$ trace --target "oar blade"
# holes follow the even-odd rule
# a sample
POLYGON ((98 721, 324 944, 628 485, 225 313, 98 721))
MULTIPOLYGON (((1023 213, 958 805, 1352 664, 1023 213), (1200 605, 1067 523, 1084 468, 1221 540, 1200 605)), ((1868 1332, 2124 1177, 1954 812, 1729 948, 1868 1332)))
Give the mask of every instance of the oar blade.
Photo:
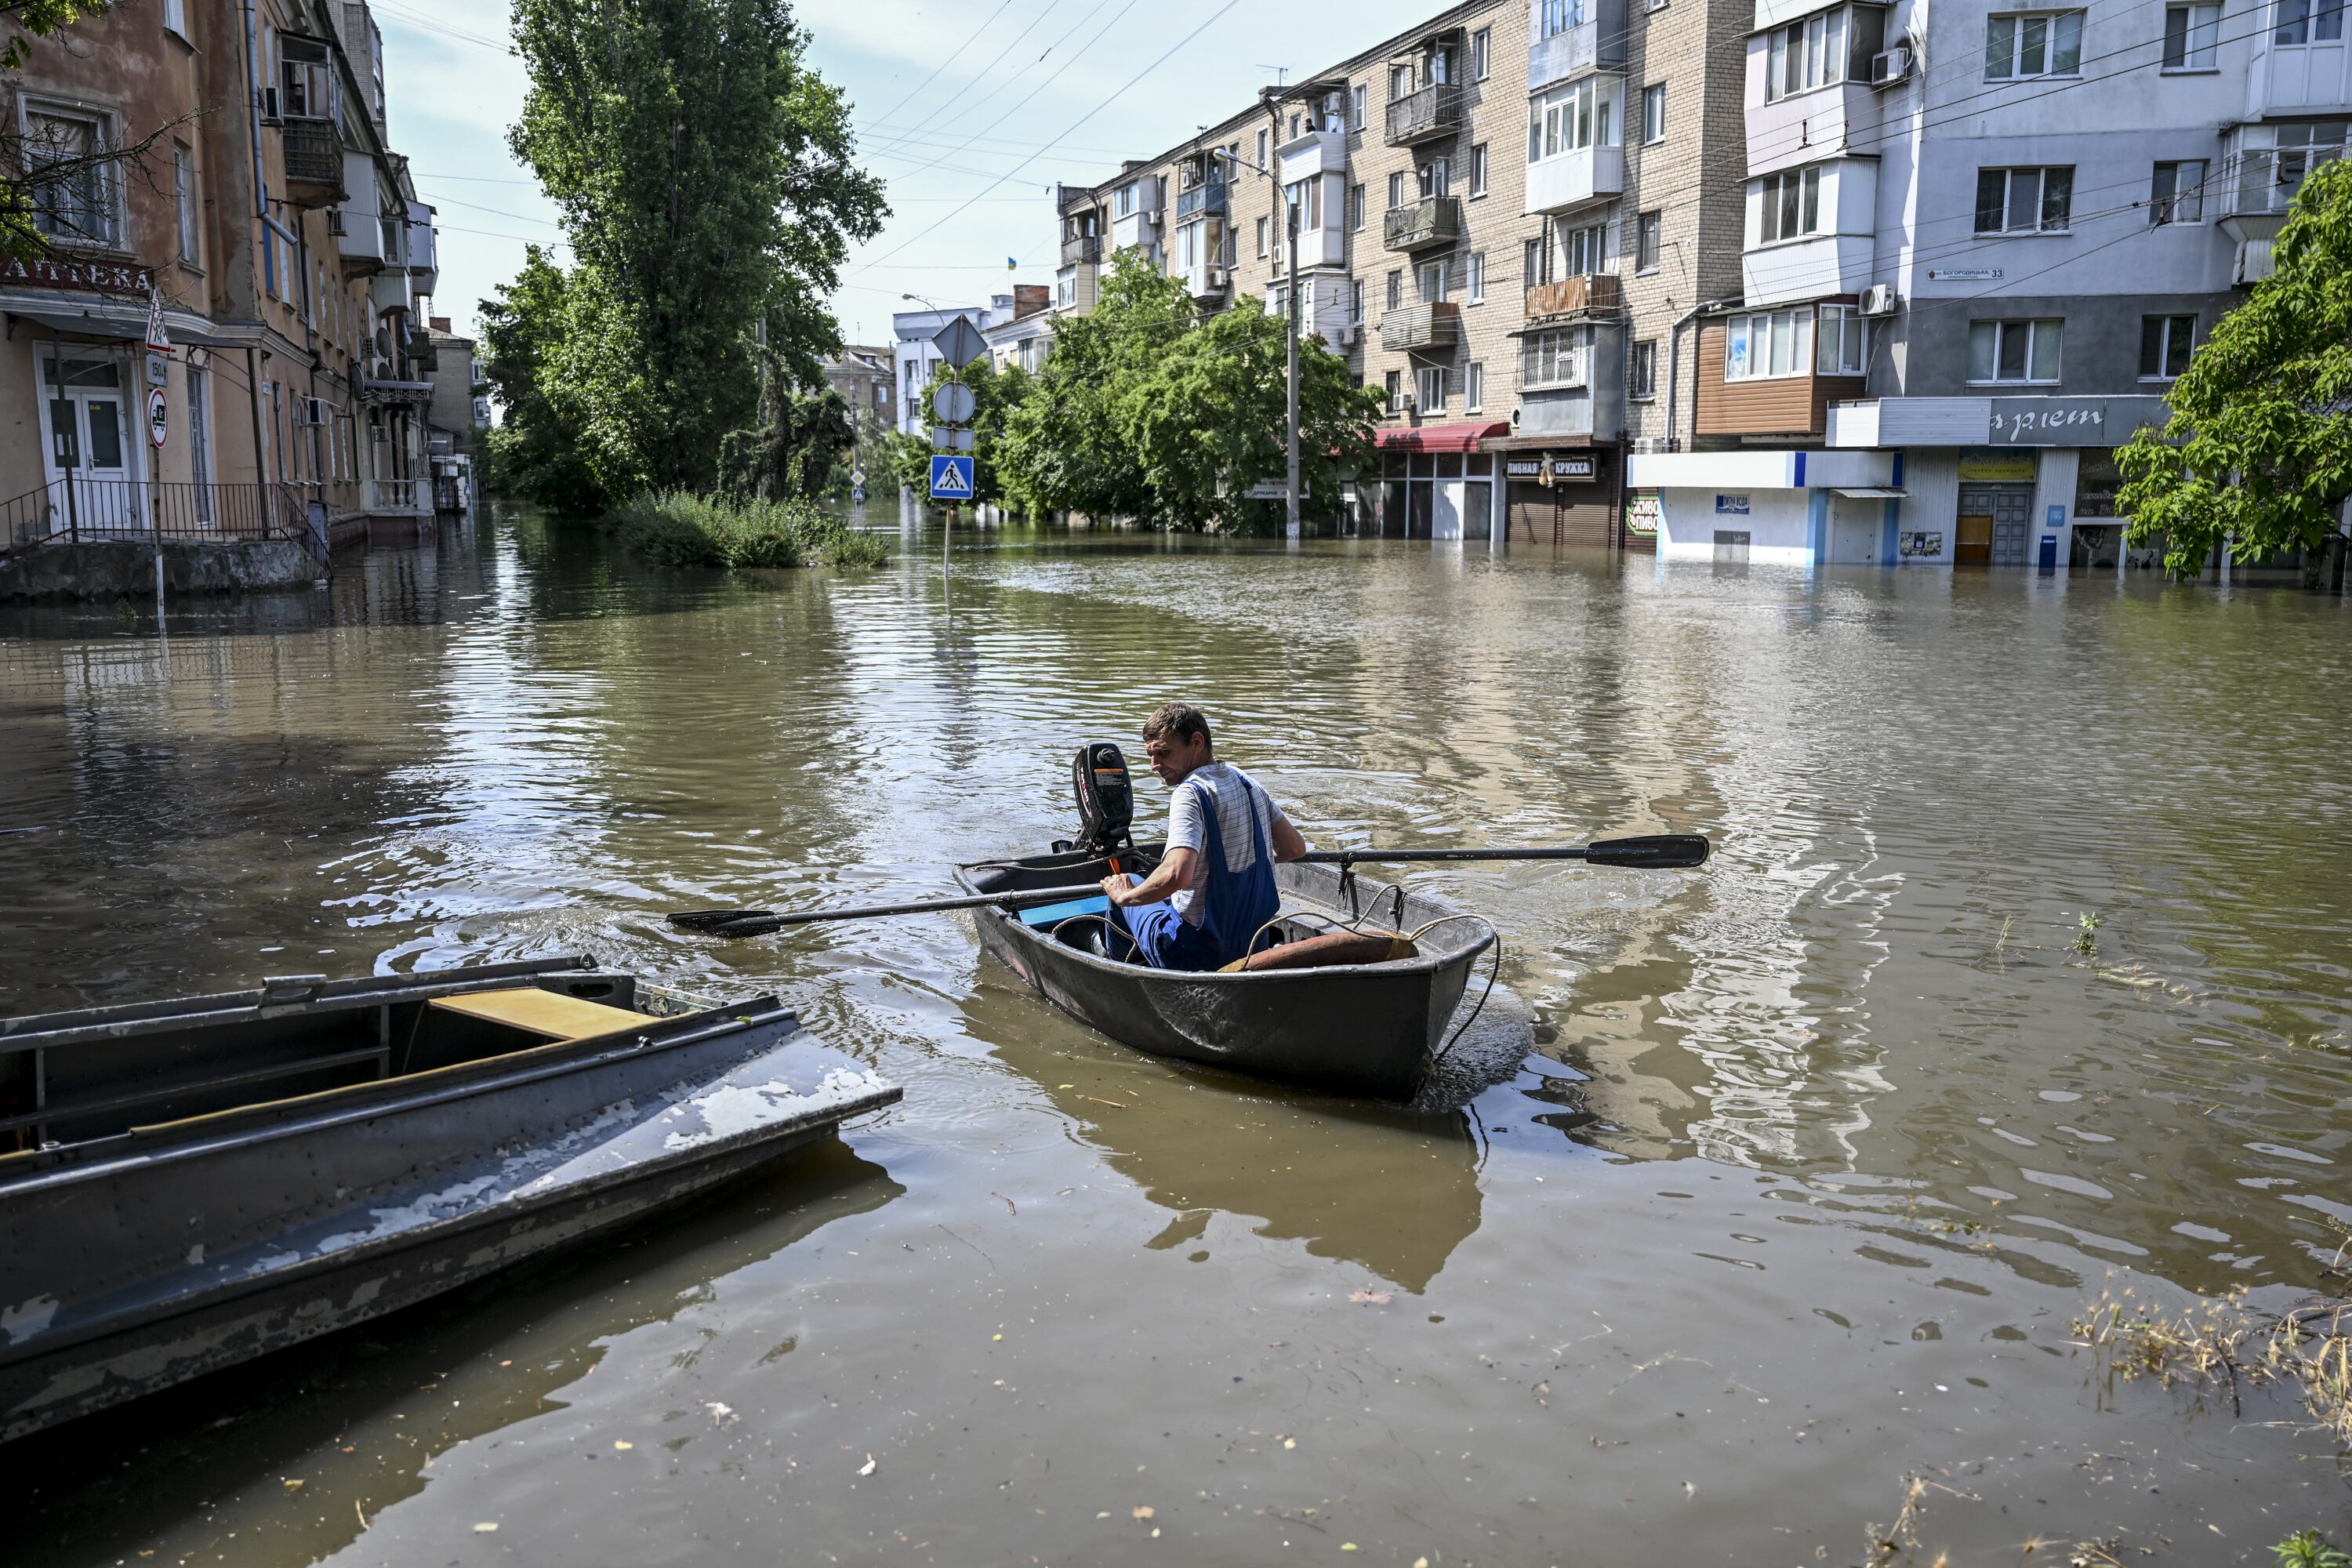
POLYGON ((1706 862, 1711 847, 1707 838, 1700 835, 1677 834, 1633 837, 1594 842, 1588 847, 1584 857, 1588 863, 1630 868, 1685 868, 1699 867, 1706 862))

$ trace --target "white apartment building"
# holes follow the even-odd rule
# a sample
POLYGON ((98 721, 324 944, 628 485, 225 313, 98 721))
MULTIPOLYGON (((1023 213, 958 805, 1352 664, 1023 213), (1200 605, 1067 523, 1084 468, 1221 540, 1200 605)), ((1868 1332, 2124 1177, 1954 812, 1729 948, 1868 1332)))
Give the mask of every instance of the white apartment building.
POLYGON ((1759 0, 1748 45, 1746 207, 1739 296, 1706 311, 1700 325, 1690 449, 1633 458, 1630 478, 1661 514, 1664 555, 1800 564, 2122 565, 2113 449, 2165 416, 2164 394, 2218 321, 2269 268, 2269 250, 2294 192, 2315 163, 2340 154, 2352 106, 2343 14, 2315 0, 2095 0, 2081 6, 1759 0))
MULTIPOLYGON (((928 429, 929 413, 923 402, 942 358, 933 340, 950 321, 960 317, 969 320, 993 349, 1000 339, 1015 343, 1035 332, 992 334, 995 330, 1042 317, 1050 304, 1050 291, 1045 285, 1015 285, 1012 292, 992 296, 987 306, 936 307, 894 314, 895 427, 900 434, 921 435, 928 429)), ((1034 346, 1016 353, 1016 360, 1034 369, 1044 357, 1034 346)))

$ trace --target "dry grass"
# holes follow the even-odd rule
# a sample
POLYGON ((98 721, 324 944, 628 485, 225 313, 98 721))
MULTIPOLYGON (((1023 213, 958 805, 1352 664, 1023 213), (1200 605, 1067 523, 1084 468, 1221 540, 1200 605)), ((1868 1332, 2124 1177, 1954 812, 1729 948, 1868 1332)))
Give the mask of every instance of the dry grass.
POLYGON ((2204 1301, 2195 1310, 2170 1314, 2132 1300, 2128 1289, 2120 1297, 2107 1291, 2070 1326, 2075 1339, 2126 1379, 2148 1376, 2166 1384, 2227 1384, 2234 1405, 2243 1388, 2279 1384, 2294 1387, 2311 1417, 2342 1447, 2352 1448, 2352 1302, 2314 1302, 2277 1315, 2252 1310, 2240 1294, 2204 1301))

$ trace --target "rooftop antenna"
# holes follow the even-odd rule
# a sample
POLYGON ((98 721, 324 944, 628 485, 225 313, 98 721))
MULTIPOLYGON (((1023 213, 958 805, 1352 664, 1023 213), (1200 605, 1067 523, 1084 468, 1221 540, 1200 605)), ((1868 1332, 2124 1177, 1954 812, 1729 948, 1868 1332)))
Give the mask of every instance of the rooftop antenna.
POLYGON ((1287 69, 1286 66, 1271 65, 1260 62, 1255 68, 1275 70, 1277 75, 1277 87, 1284 85, 1287 69))

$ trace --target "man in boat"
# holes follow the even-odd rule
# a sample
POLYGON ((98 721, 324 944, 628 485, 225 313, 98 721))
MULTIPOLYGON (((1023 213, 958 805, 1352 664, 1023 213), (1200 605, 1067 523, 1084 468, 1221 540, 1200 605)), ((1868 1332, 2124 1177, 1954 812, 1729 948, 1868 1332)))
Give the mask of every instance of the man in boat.
POLYGON ((1153 711, 1142 731, 1150 770, 1171 787, 1171 805, 1165 854, 1149 878, 1116 873, 1102 879, 1113 921, 1133 939, 1141 961, 1156 968, 1197 972, 1217 970, 1265 944, 1262 930, 1280 908, 1272 864, 1305 856, 1307 845, 1269 795, 1238 769, 1214 758, 1209 722, 1198 708, 1176 701, 1153 711))

